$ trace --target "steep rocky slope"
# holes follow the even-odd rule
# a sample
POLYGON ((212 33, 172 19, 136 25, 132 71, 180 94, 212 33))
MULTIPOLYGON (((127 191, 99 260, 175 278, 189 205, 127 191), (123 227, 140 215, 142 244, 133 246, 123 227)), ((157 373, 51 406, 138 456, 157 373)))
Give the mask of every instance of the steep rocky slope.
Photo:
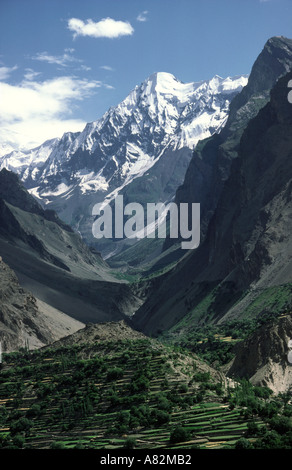
MULTIPOLYGON (((249 78, 248 83, 239 94, 235 96, 230 105, 230 112, 226 124, 220 133, 200 142, 196 148, 186 174, 183 185, 179 188, 176 194, 176 202, 201 202, 201 240, 205 236, 208 224, 217 205, 223 186, 229 175, 233 159, 237 157, 241 137, 249 121, 256 116, 260 109, 264 107, 270 98, 270 91, 278 79, 292 69, 292 40, 284 37, 274 37, 268 40, 253 66, 249 78)), ((166 247, 174 241, 168 240, 166 247)))
POLYGON ((292 388, 292 364, 288 360, 288 342, 292 337, 292 319, 291 313, 280 317, 278 321, 270 325, 264 325, 246 340, 238 345, 235 349, 236 356, 232 362, 228 367, 226 373, 231 377, 248 378, 253 385, 260 385, 267 386, 276 393, 285 392, 292 388))
POLYGON ((83 327, 84 325, 64 315, 57 311, 51 312, 46 304, 39 304, 33 295, 21 287, 15 274, 3 261, 0 256, 0 340, 3 351, 7 352, 17 350, 22 347, 28 347, 32 349, 41 347, 51 342, 59 339, 66 334, 70 334, 83 327))
POLYGON ((15 271, 22 286, 32 292, 36 298, 52 307, 65 313, 82 322, 120 320, 124 318, 124 313, 128 314, 139 305, 139 300, 132 293, 130 288, 123 282, 118 280, 97 252, 88 248, 79 235, 61 223, 53 212, 48 219, 47 214, 21 184, 18 179, 13 173, 3 169, 0 173, 0 183, 2 199, 0 199, 0 254, 5 262, 15 271), (1 186, 3 180, 5 184, 1 186))
MULTIPOLYGON (((215 211, 208 226, 205 239, 198 249, 187 256, 169 273, 156 280, 152 287, 159 293, 153 294, 135 315, 136 324, 146 331, 151 332, 167 328, 179 321, 187 313, 191 313, 190 321, 211 322, 224 321, 231 309, 240 299, 251 294, 256 288, 262 289, 291 282, 292 275, 291 254, 291 219, 292 129, 292 107, 287 98, 288 92, 287 84, 292 77, 291 72, 280 79, 272 90, 270 102, 249 123, 242 136, 238 150, 238 158, 233 160, 229 177, 225 183, 215 211), (195 308, 205 299, 205 306, 203 310, 195 308)), ((236 315, 244 315, 244 308, 237 310, 236 315)))
MULTIPOLYGON (((219 133, 215 134, 211 137, 200 141, 196 147, 185 175, 184 183, 178 188, 175 198, 175 203, 200 203, 201 213, 201 244, 205 237, 209 224, 216 208, 225 183, 229 176, 233 160, 237 158, 241 137, 249 121, 266 105, 270 98, 270 91, 278 79, 292 69, 292 40, 284 37, 274 37, 268 40, 253 66, 246 86, 233 99, 230 104, 230 111, 226 124, 219 133)), ((154 260, 154 268, 160 269, 164 267, 187 254, 180 247, 180 240, 166 238, 162 255, 159 252, 159 259, 154 260)), ((133 267, 135 256, 138 260, 141 252, 146 253, 144 240, 121 255, 113 258, 110 262, 128 261, 133 267)), ((234 194, 230 197, 237 198, 236 188, 234 194)))
POLYGON ((44 210, 36 200, 32 198, 21 182, 19 178, 16 173, 9 171, 4 167, 0 172, 0 198, 3 199, 12 205, 18 208, 27 212, 41 216, 48 221, 55 222, 62 228, 69 232, 73 232, 72 228, 68 225, 65 224, 62 220, 58 218, 56 213, 52 210, 44 210))

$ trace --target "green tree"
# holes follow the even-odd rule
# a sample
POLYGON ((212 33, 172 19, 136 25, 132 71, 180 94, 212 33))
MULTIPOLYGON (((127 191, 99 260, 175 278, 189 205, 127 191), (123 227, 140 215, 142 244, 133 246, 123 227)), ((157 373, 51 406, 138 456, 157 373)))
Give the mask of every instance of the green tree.
POLYGON ((171 431, 170 436, 170 443, 175 443, 184 442, 188 440, 189 438, 189 432, 184 428, 180 426, 178 426, 171 431))
POLYGON ((257 423, 253 420, 247 423, 247 435, 250 436, 254 436, 258 434, 259 430, 257 423))
POLYGON ((107 380, 109 381, 116 380, 122 377, 123 375, 123 369, 118 367, 116 367, 108 370, 107 375, 107 380))
POLYGON ((29 410, 27 412, 27 416, 30 417, 36 417, 40 415, 41 413, 41 409, 40 405, 36 404, 33 404, 29 410))
POLYGON ((236 442, 235 447, 237 449, 251 449, 252 447, 252 446, 249 440, 245 438, 241 438, 236 442))
POLYGON ((18 448, 23 448, 25 441, 25 440, 24 436, 20 435, 21 434, 17 434, 13 437, 12 441, 14 445, 18 448))
POLYGON ((275 430, 277 433, 282 434, 289 433, 287 432, 292 431, 292 423, 290 418, 285 416, 276 416, 269 420, 269 422, 271 429, 275 430))
POLYGON ((51 447, 50 445, 51 449, 56 449, 54 450, 61 449, 65 449, 65 444, 62 442, 58 441, 54 441, 53 443, 52 441, 51 447))
POLYGON ((128 437, 125 441, 123 447, 126 449, 134 449, 136 446, 136 440, 132 437, 128 437))
POLYGON ((272 430, 273 431, 267 431, 263 437, 256 442, 256 447, 262 449, 276 449, 280 448, 281 441, 279 435, 276 431, 272 430))
POLYGON ((24 432, 28 433, 33 424, 29 419, 25 418, 20 418, 19 420, 12 422, 11 426, 10 427, 10 431, 12 435, 16 435, 17 433, 24 432))

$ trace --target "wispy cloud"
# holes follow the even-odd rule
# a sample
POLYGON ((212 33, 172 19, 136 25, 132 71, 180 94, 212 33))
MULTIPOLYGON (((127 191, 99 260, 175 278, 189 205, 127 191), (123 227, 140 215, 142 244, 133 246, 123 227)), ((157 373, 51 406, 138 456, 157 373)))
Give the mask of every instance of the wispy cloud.
POLYGON ((147 14, 148 16, 148 11, 146 10, 142 12, 137 16, 136 20, 137 18, 137 21, 142 22, 146 22, 148 19, 147 14))
POLYGON ((84 71, 88 71, 92 70, 91 67, 87 66, 83 64, 80 66, 80 69, 84 71))
POLYGON ((81 120, 72 118, 72 110, 78 106, 78 101, 80 102, 93 95, 100 87, 105 86, 101 81, 91 81, 74 77, 63 76, 40 82, 26 79, 17 85, 13 85, 3 82, 0 83, 0 139, 2 143, 8 145, 12 143, 19 148, 30 148, 40 144, 46 140, 54 137, 61 136, 64 132, 81 130, 86 123, 81 120))
POLYGON ((67 67, 69 63, 70 64, 78 62, 82 62, 82 60, 75 58, 72 54, 73 50, 75 49, 66 49, 63 55, 51 55, 47 52, 46 51, 38 53, 34 56, 31 59, 43 62, 46 62, 50 64, 55 64, 63 67, 67 67))
POLYGON ((73 37, 74 39, 79 36, 87 36, 95 38, 118 38, 124 36, 132 35, 134 33, 134 29, 129 22, 121 21, 117 21, 113 19, 108 17, 96 22, 91 19, 87 19, 85 23, 82 19, 74 18, 69 19, 68 24, 68 29, 73 32, 73 37))
POLYGON ((114 70, 111 66, 105 65, 103 65, 98 68, 108 71, 114 71, 114 70))
POLYGON ((28 69, 25 69, 25 74, 24 76, 25 80, 33 80, 40 75, 42 74, 39 72, 37 72, 30 68, 26 68, 28 69))
POLYGON ((107 89, 111 89, 111 90, 115 89, 115 87, 111 85, 107 84, 104 84, 104 87, 107 89))
POLYGON ((14 67, 12 67, 0 66, 0 80, 4 80, 10 77, 11 73, 17 69, 18 68, 16 64, 14 67))

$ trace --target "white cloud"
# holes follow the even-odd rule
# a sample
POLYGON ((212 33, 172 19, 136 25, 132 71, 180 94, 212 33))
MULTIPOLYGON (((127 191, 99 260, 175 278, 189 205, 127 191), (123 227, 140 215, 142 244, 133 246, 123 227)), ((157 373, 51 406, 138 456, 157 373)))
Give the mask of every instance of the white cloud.
POLYGON ((0 83, 0 139, 3 145, 13 145, 14 148, 30 148, 39 144, 48 139, 60 136, 66 131, 73 131, 82 130, 85 124, 83 121, 71 118, 73 106, 77 106, 77 102, 81 101, 95 93, 97 89, 103 86, 102 82, 64 76, 41 82, 25 80, 18 85, 13 85, 3 82, 0 83))
POLYGON ((114 70, 111 66, 105 65, 101 66, 100 65, 100 69, 102 69, 108 71, 114 71, 114 70))
POLYGON ((147 15, 148 15, 148 11, 146 10, 142 12, 137 16, 136 20, 137 18, 137 21, 142 22, 146 22, 148 20, 147 15))
POLYGON ((68 64, 75 62, 83 62, 79 59, 78 59, 71 55, 74 50, 75 49, 66 49, 63 55, 57 56, 51 55, 45 51, 43 52, 37 53, 36 56, 32 57, 33 60, 36 60, 49 63, 50 64, 55 64, 64 67, 68 66, 68 64))
POLYGON ((91 67, 87 66, 82 64, 80 67, 80 69, 84 71, 88 71, 92 70, 91 67))
POLYGON ((28 69, 25 69, 26 74, 25 72, 24 78, 27 80, 33 80, 40 75, 42 74, 40 72, 36 72, 32 69, 30 68, 26 68, 28 69))
POLYGON ((83 60, 77 58, 72 55, 75 49, 71 48, 66 48, 63 55, 52 55, 45 51, 36 54, 35 56, 31 57, 31 59, 52 64, 58 65, 62 67, 67 67, 70 65, 77 63, 81 65, 75 70, 90 71, 91 67, 82 64, 83 60))
POLYGON ((110 90, 115 89, 115 87, 111 85, 107 84, 104 84, 104 87, 107 89, 112 89, 110 90))
POLYGON ((83 130, 86 124, 84 121, 76 119, 42 119, 41 121, 37 118, 30 118, 29 120, 17 122, 17 121, 5 127, 1 127, 0 132, 1 145, 0 150, 0 157, 14 150, 25 150, 35 148, 51 138, 61 137, 66 132, 78 132, 83 130))
POLYGON ((9 67, 1 66, 0 69, 0 80, 4 80, 8 78, 14 70, 15 71, 18 67, 16 65, 13 67, 9 67))
POLYGON ((68 24, 68 29, 73 32, 73 37, 74 39, 79 36, 87 36, 95 38, 118 38, 122 36, 133 35, 134 30, 130 23, 122 21, 117 21, 113 19, 108 17, 96 22, 90 19, 85 22, 77 18, 73 18, 69 19, 68 24))

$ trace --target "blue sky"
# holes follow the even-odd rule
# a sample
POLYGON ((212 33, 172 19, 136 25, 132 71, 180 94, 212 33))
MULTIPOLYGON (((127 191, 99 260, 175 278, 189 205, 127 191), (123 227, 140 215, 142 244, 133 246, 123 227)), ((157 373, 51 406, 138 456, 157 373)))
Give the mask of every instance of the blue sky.
POLYGON ((63 132, 81 130, 86 123, 98 119, 111 106, 117 105, 136 86, 154 72, 162 71, 172 73, 183 82, 198 81, 211 78, 216 74, 225 77, 249 73, 253 63, 269 37, 280 35, 292 38, 292 0, 0 0, 0 144, 18 148, 29 148, 49 138, 61 136, 63 132))

